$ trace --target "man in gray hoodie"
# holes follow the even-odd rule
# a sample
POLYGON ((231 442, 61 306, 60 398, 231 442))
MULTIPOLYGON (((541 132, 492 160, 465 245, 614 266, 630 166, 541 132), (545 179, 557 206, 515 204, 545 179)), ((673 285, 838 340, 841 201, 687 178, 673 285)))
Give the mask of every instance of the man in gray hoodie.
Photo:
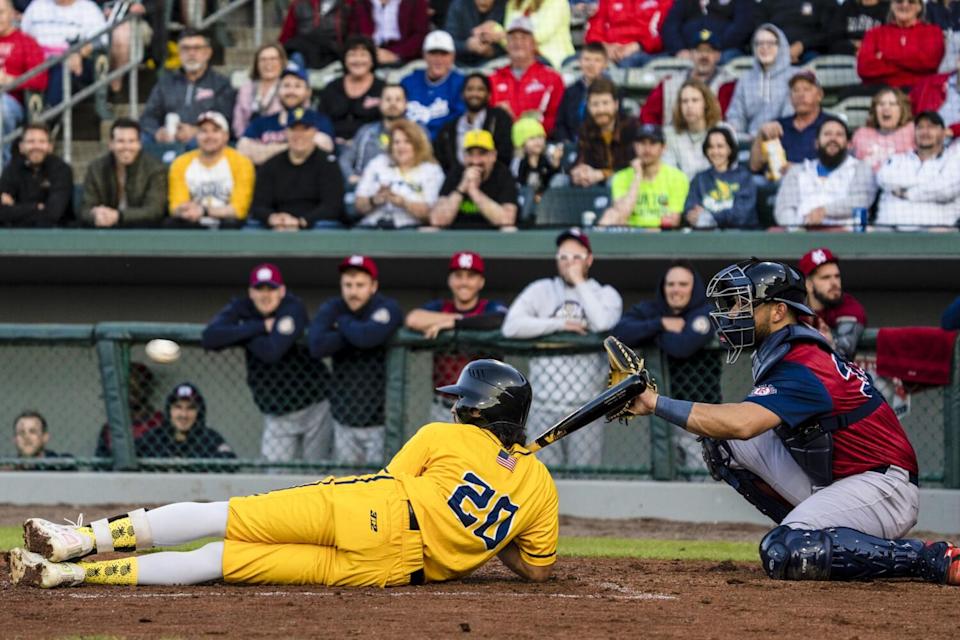
POLYGON ((790 64, 790 49, 788 41, 782 31, 774 25, 766 23, 759 26, 753 36, 754 65, 752 70, 742 75, 737 83, 726 118, 741 139, 753 139, 762 124, 790 115, 793 111, 789 98, 790 94, 789 81, 796 71, 790 64))

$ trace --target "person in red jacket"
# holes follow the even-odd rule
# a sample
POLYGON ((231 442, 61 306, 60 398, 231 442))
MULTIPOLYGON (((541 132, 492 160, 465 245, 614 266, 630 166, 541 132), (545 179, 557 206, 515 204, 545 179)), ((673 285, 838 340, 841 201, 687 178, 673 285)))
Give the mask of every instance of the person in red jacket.
POLYGON ((532 115, 541 122, 548 135, 552 132, 564 91, 563 79, 558 73, 536 59, 536 50, 531 19, 525 16, 518 16, 509 24, 507 36, 507 47, 510 63, 494 72, 491 78, 491 91, 490 106, 498 106, 508 112, 514 120, 524 115, 532 115))
POLYGON ((866 32, 857 57, 857 71, 866 84, 882 84, 902 88, 909 88, 926 77, 936 74, 944 53, 944 36, 940 27, 923 21, 924 6, 921 0, 894 0, 891 6, 891 21, 887 24, 876 27, 866 32))
MULTIPOLYGON (((921 113, 925 111, 936 111, 943 119, 947 125, 949 132, 954 138, 960 136, 960 71, 956 70, 947 73, 939 74, 928 77, 916 83, 910 93, 910 100, 913 113, 921 113)), ((960 69, 960 60, 958 60, 958 69, 960 69)))
POLYGON ((621 67, 641 67, 657 54, 663 51, 662 28, 674 0, 599 0, 597 11, 589 21, 585 36, 585 42, 601 42, 606 46, 609 59, 621 67))
MULTIPOLYGON (((10 0, 0 0, 0 86, 9 84, 28 71, 42 63, 44 58, 43 52, 35 39, 16 28, 14 24, 14 9, 10 0)), ((45 91, 47 84, 47 72, 42 72, 13 91, 2 95, 2 104, 0 110, 2 125, 2 137, 7 135, 22 124, 24 115, 23 106, 23 94, 25 90, 41 92, 45 91)), ((3 151, 3 165, 9 160, 9 145, 5 145, 3 151)))
POLYGON ((424 40, 429 28, 428 5, 426 0, 360 0, 353 5, 351 33, 357 33, 370 37, 377 46, 377 65, 398 65, 420 57, 424 40), (391 8, 393 4, 399 5, 396 9, 391 8))

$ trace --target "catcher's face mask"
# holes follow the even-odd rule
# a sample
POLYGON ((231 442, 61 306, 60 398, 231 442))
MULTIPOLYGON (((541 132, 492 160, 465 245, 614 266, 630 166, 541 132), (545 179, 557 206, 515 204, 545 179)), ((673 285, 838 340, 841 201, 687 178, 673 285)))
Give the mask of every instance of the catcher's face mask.
POLYGON ((723 269, 712 278, 707 287, 706 295, 713 300, 716 310, 709 313, 716 327, 722 344, 727 349, 726 362, 730 364, 735 363, 744 349, 753 346, 755 342, 755 329, 753 283, 745 273, 741 264, 736 264, 723 269))

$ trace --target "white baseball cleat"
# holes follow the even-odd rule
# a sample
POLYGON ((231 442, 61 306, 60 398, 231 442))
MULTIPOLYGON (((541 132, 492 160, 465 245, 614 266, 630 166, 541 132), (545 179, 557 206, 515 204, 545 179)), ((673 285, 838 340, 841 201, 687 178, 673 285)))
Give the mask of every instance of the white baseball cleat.
POLYGON ((53 562, 61 562, 85 556, 94 553, 94 539, 78 531, 76 526, 68 525, 61 525, 38 518, 27 519, 24 525, 24 540, 26 549, 43 557, 53 562))
POLYGON ((86 571, 79 565, 74 563, 56 563, 48 561, 39 554, 31 552, 21 548, 13 548, 9 554, 9 560, 11 572, 11 580, 14 585, 23 585, 47 589, 63 586, 75 586, 81 584, 84 580, 86 571))

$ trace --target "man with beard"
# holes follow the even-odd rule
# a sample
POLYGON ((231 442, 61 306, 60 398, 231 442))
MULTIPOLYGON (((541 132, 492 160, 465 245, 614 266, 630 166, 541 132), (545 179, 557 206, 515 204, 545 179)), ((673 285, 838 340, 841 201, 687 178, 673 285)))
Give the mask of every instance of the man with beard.
MULTIPOLYGON (((220 433, 206 425, 206 404, 203 396, 197 387, 189 382, 182 382, 174 387, 167 396, 164 408, 164 425, 146 433, 136 444, 137 456, 142 457, 169 458, 236 458, 236 454, 220 433)), ((198 467, 192 467, 190 471, 197 471, 198 467)))
POLYGON ((140 120, 144 141, 154 141, 165 144, 176 143, 187 145, 195 141, 197 115, 207 111, 215 111, 225 114, 232 114, 235 100, 235 93, 228 78, 210 69, 212 50, 209 38, 201 32, 186 28, 181 33, 178 40, 181 70, 162 74, 151 92, 140 120), (176 124, 175 132, 167 129, 171 114, 175 115, 176 124))
POLYGON ((429 133, 431 140, 435 139, 443 126, 447 123, 459 117, 464 110, 462 94, 464 82, 464 76, 454 68, 455 47, 453 39, 446 31, 437 30, 430 33, 423 42, 423 56, 426 61, 426 69, 416 70, 401 81, 408 99, 407 118, 423 126, 429 133))
POLYGON ((464 164, 465 154, 462 144, 463 138, 468 131, 482 129, 489 131, 493 138, 498 161, 508 166, 513 156, 511 138, 512 118, 502 109, 489 106, 490 88, 489 80, 483 73, 473 72, 466 77, 463 88, 463 100, 467 110, 458 118, 449 122, 443 126, 433 143, 435 157, 446 174, 464 164))
MULTIPOLYGON (((454 253, 449 262, 447 284, 451 293, 451 299, 434 299, 411 311, 406 318, 406 328, 421 332, 427 339, 434 339, 443 331, 456 330, 495 330, 500 328, 508 309, 502 302, 481 297, 481 292, 485 285, 485 262, 479 254, 467 251, 454 253)), ((435 388, 455 382, 464 366, 469 362, 478 358, 490 356, 464 353, 435 352, 433 362, 433 380, 435 388)), ((452 403, 444 396, 435 394, 430 413, 431 421, 450 422, 452 403)))
POLYGON ((619 116, 619 103, 616 86, 609 79, 601 77, 593 81, 588 90, 587 108, 588 116, 581 126, 578 138, 578 154, 574 166, 570 171, 570 178, 573 185, 581 187, 589 187, 604 182, 615 172, 627 167, 634 156, 633 143, 635 135, 635 127, 631 118, 619 116))
POLYGON ((877 192, 869 163, 859 160, 849 153, 849 131, 845 123, 835 116, 825 116, 818 128, 816 142, 817 158, 804 160, 793 166, 784 178, 777 194, 774 212, 777 224, 788 227, 852 227, 860 223, 852 213, 859 208, 870 208, 877 192))
POLYGON ((400 85, 388 84, 382 90, 379 107, 382 121, 366 124, 359 128, 352 141, 344 147, 339 159, 340 166, 344 176, 352 185, 358 182, 364 169, 371 160, 387 150, 389 129, 393 122, 404 117, 407 107, 406 90, 400 85))
POLYGON ((809 306, 816 314, 811 323, 835 350, 849 360, 854 359, 858 342, 867 324, 866 312, 861 303, 849 293, 843 291, 838 258, 826 247, 811 250, 802 257, 799 263, 799 269, 806 279, 807 301, 809 306))
POLYGON ((518 208, 518 193, 516 183, 508 167, 497 161, 493 138, 489 131, 481 129, 466 132, 463 143, 466 156, 465 167, 458 167, 448 174, 440 192, 440 197, 430 214, 430 224, 438 227, 496 229, 515 225, 518 208))
POLYGON ((49 128, 42 122, 26 124, 19 146, 20 154, 16 156, 6 165, 0 178, 0 226, 11 227, 52 227, 66 218, 71 207, 73 188, 73 176, 71 166, 53 154, 53 145, 49 128))
POLYGON ((343 260, 339 266, 341 295, 325 301, 317 311, 309 331, 310 354, 315 359, 330 357, 332 361, 331 402, 334 430, 333 456, 335 461, 349 465, 379 465, 383 463, 385 438, 385 416, 384 411, 386 375, 385 363, 386 353, 385 345, 399 327, 404 317, 396 301, 379 293, 378 268, 370 257, 354 255, 343 260))
MULTIPOLYGON (((502 332, 506 338, 531 339, 564 332, 582 335, 607 332, 621 319, 622 297, 612 286, 603 285, 588 276, 594 260, 589 237, 576 227, 560 232, 556 239, 556 276, 537 280, 528 285, 513 302, 503 323, 502 332)), ((529 359, 530 381, 535 391, 527 436, 532 439, 602 391, 606 361, 602 355, 592 351, 570 355, 540 355, 529 359)), ((596 467, 602 460, 602 423, 598 421, 543 449, 536 455, 547 465, 581 466, 596 467)))
MULTIPOLYGON (((283 110, 276 114, 258 117, 251 122, 237 144, 237 150, 249 158, 256 165, 260 165, 275 155, 287 149, 287 129, 293 111, 309 107, 311 92, 305 71, 295 63, 290 62, 282 73, 278 90, 278 94, 283 110)), ((317 131, 315 137, 316 146, 328 153, 333 153, 335 147, 334 140, 335 135, 332 123, 326 115, 316 112, 317 131)))
POLYGON ((688 35, 687 42, 688 57, 694 64, 687 74, 672 74, 659 82, 650 94, 641 109, 640 122, 644 124, 655 124, 663 126, 672 126, 674 106, 678 98, 681 87, 687 80, 699 80, 711 88, 720 103, 723 114, 726 114, 736 86, 737 78, 718 65, 721 59, 721 35, 704 29, 688 35))

